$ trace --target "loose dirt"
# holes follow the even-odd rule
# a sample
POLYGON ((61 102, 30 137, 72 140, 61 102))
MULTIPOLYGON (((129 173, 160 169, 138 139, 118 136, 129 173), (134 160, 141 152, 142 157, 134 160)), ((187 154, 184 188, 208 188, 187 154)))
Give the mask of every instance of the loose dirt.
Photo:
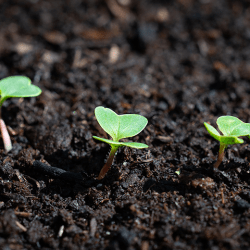
POLYGON ((107 250, 200 249, 250 249, 250 173, 249 162, 250 154, 249 139, 245 138, 245 144, 228 147, 224 160, 218 170, 212 170, 220 144, 210 136, 203 125, 204 120, 216 127, 216 119, 222 115, 233 115, 245 122, 250 122, 250 62, 250 40, 250 1, 183 0, 171 1, 77 0, 67 1, 28 0, 24 1, 1 1, 0 23, 0 78, 12 75, 26 75, 44 91, 38 98, 8 99, 2 107, 3 118, 12 131, 13 150, 6 154, 0 139, 0 249, 103 249, 107 250), (95 120, 94 109, 98 106, 109 107, 119 114, 137 113, 147 117, 149 123, 145 130, 131 140, 148 144, 150 149, 140 150, 121 148, 111 169, 103 180, 98 181, 97 177, 109 153, 109 147, 92 139, 93 135, 109 138, 95 120))

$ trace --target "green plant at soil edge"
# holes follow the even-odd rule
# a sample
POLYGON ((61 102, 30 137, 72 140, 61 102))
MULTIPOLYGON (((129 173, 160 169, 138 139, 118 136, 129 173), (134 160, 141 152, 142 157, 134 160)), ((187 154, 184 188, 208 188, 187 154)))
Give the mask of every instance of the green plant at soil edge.
POLYGON ((8 153, 12 148, 10 137, 5 124, 1 117, 1 108, 5 100, 12 97, 32 97, 40 95, 42 91, 41 90, 40 88, 36 86, 31 84, 31 80, 27 77, 23 76, 10 76, 0 80, 0 128, 4 144, 5 149, 8 153))
POLYGON ((113 140, 106 139, 95 136, 93 138, 109 144, 111 146, 111 150, 108 158, 106 163, 101 170, 98 179, 102 179, 108 171, 112 164, 115 154, 119 147, 126 146, 139 149, 148 148, 148 145, 142 143, 132 142, 119 142, 120 139, 131 137, 136 135, 142 131, 146 126, 148 122, 146 118, 140 115, 134 114, 117 115, 115 112, 110 109, 100 106, 95 109, 95 115, 98 122, 105 132, 106 132, 111 136, 113 140))
POLYGON ((237 137, 244 136, 249 136, 250 134, 250 125, 249 123, 245 123, 238 119, 238 118, 231 116, 222 116, 217 119, 217 124, 220 131, 221 131, 223 135, 219 135, 221 134, 212 126, 205 122, 204 123, 205 126, 210 135, 220 142, 220 144, 218 158, 214 165, 215 168, 218 168, 222 161, 224 156, 224 151, 228 145, 239 144, 243 143, 244 141, 237 137))

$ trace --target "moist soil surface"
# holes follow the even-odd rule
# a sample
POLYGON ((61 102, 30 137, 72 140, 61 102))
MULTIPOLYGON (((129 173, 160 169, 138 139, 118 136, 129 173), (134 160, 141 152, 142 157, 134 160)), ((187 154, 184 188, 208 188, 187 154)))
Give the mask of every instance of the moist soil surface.
POLYGON ((1 1, 0 24, 0 78, 12 75, 26 75, 44 92, 37 98, 7 99, 2 108, 2 116, 10 131, 13 149, 6 154, 1 140, 0 147, 0 249, 120 249, 124 250, 179 249, 250 249, 250 244, 250 152, 249 139, 245 137, 245 143, 228 146, 220 169, 213 169, 220 143, 210 136, 203 125, 205 121, 216 127, 216 119, 222 115, 233 115, 245 122, 250 122, 250 62, 250 2, 246 0, 155 1, 93 0, 78 1, 25 0, 21 1, 1 1), (109 138, 99 125, 94 115, 94 110, 98 105, 110 108, 119 114, 139 114, 148 118, 148 125, 141 133, 129 140, 149 144, 149 149, 120 148, 111 168, 103 180, 96 180, 106 160, 110 149, 108 145, 94 140, 93 135, 109 138))

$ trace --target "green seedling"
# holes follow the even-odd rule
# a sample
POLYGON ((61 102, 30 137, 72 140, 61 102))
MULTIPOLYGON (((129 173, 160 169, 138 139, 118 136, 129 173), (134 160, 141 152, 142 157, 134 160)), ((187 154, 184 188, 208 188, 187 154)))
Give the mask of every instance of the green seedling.
POLYGON ((249 123, 245 123, 238 119, 238 118, 231 116, 222 116, 217 119, 217 124, 219 129, 222 133, 224 135, 222 135, 212 126, 205 122, 204 123, 205 126, 210 135, 220 142, 219 152, 217 161, 214 165, 215 168, 218 168, 222 161, 224 156, 224 151, 227 147, 228 145, 239 144, 243 143, 244 141, 237 137, 244 136, 248 136, 249 138, 250 132, 250 125, 249 123))
POLYGON ((3 120, 1 118, 1 108, 5 100, 12 97, 32 97, 40 95, 42 91, 41 90, 40 88, 36 86, 31 84, 31 80, 27 77, 23 76, 10 76, 0 80, 0 128, 4 144, 5 149, 8 153, 12 148, 10 137, 5 124, 3 120))
POLYGON ((120 139, 131 137, 136 135, 142 131, 146 126, 148 122, 146 118, 140 115, 134 114, 117 115, 115 112, 110 109, 106 108, 100 106, 95 109, 95 115, 98 122, 105 132, 106 132, 111 136, 113 140, 106 139, 95 136, 93 138, 109 144, 111 146, 111 150, 108 158, 106 163, 101 170, 98 179, 102 179, 108 171, 112 164, 115 155, 119 147, 126 146, 139 149, 148 148, 148 145, 142 143, 132 142, 119 142, 120 139))

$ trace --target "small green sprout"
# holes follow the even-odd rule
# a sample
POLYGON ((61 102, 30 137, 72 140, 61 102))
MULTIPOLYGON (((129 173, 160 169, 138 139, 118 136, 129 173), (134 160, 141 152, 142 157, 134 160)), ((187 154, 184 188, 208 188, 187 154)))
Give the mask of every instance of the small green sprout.
POLYGON ((36 86, 31 84, 31 80, 27 77, 23 76, 10 76, 0 80, 0 128, 4 144, 5 149, 8 153, 12 148, 10 137, 5 124, 3 120, 1 118, 1 108, 4 102, 7 98, 16 97, 32 97, 40 95, 42 91, 41 90, 40 88, 36 86))
POLYGON ((214 165, 215 168, 218 168, 222 161, 224 156, 224 151, 228 145, 239 144, 245 142, 241 139, 237 137, 242 136, 248 136, 249 138, 250 132, 250 125, 249 123, 245 123, 238 119, 238 118, 231 116, 222 116, 217 119, 217 124, 219 129, 222 133, 224 135, 220 135, 220 133, 212 126, 205 122, 204 123, 205 126, 210 135, 220 142, 219 152, 217 161, 214 165))
POLYGON ((181 173, 180 169, 179 168, 178 170, 174 172, 178 175, 182 174, 181 173))
POLYGON ((144 148, 148 148, 148 145, 142 143, 132 142, 119 142, 120 139, 131 137, 136 135, 142 131, 146 126, 148 122, 146 118, 140 115, 134 114, 117 115, 115 112, 110 109, 99 106, 95 110, 95 115, 98 122, 103 129, 111 136, 113 140, 106 139, 95 136, 93 138, 109 144, 111 146, 111 150, 108 158, 106 163, 101 170, 98 179, 102 179, 108 171, 112 164, 115 154, 119 147, 126 146, 133 148, 141 149, 144 148))

